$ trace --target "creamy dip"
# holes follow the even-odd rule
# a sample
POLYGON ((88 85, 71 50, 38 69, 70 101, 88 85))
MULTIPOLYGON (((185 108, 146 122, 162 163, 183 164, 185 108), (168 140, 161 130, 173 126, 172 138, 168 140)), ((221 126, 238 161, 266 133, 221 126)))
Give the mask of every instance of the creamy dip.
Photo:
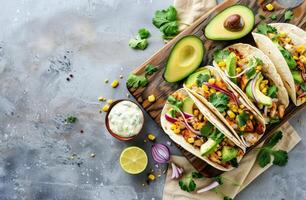
POLYGON ((131 137, 137 135, 140 131, 143 125, 144 119, 143 114, 141 110, 135 103, 128 101, 122 101, 118 103, 114 105, 114 106, 111 110, 108 116, 109 123, 109 127, 112 131, 114 133, 119 136, 124 137, 131 137))

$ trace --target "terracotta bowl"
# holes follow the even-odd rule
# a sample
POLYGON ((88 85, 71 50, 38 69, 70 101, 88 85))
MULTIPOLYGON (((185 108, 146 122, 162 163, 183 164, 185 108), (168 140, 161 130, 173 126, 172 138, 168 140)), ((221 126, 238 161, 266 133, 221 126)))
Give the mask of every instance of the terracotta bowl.
POLYGON ((143 121, 142 126, 140 130, 136 135, 129 137, 123 137, 116 134, 111 130, 109 125, 109 121, 108 117, 111 110, 116 104, 122 101, 129 101, 133 103, 138 106, 142 113, 143 118, 144 120, 144 115, 142 110, 139 105, 132 101, 128 99, 121 99, 114 101, 110 106, 108 112, 106 113, 105 120, 105 124, 106 128, 110 134, 111 135, 115 138, 121 141, 128 141, 133 139, 140 133, 143 128, 144 124, 144 122, 143 121))

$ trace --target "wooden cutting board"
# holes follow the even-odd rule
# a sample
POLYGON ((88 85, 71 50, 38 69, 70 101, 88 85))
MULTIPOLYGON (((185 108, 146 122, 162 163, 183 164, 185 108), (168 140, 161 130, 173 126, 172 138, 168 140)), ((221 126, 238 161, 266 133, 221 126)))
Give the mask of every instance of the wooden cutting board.
MULTIPOLYGON (((202 66, 212 63, 212 55, 215 50, 219 48, 223 48, 231 44, 239 42, 247 43, 254 45, 254 41, 250 33, 242 39, 231 41, 212 41, 206 39, 203 32, 203 28, 207 25, 211 18, 224 9, 232 5, 239 4, 246 5, 252 9, 255 15, 255 27, 261 22, 271 23, 272 22, 284 22, 284 14, 287 9, 283 8, 275 1, 235 0, 229 0, 219 5, 208 12, 200 18, 189 27, 173 39, 141 65, 132 72, 139 75, 144 73, 145 68, 149 63, 158 67, 158 71, 149 77, 149 84, 144 88, 132 89, 134 88, 127 88, 137 101, 155 121, 158 124, 160 124, 160 114, 168 96, 178 89, 182 87, 182 82, 176 83, 168 83, 164 80, 163 75, 166 61, 173 45, 182 37, 188 35, 195 35, 199 37, 203 40, 206 51, 205 55, 203 59, 202 66), (271 3, 274 5, 275 11, 271 12, 265 11, 263 10, 266 4, 271 3), (148 102, 147 97, 154 94, 157 100, 153 103, 148 102), (270 17, 273 13, 277 13, 277 20, 271 20, 270 17), (260 19, 259 15, 267 16, 265 20, 260 19)), ((182 153, 199 172, 208 177, 216 176, 223 172, 214 168, 192 154, 177 145, 182 153)), ((259 142, 259 143, 268 137, 283 124, 305 107, 305 104, 299 107, 295 107, 292 101, 286 110, 285 116, 281 123, 272 126, 268 126, 265 134, 259 142)), ((301 5, 293 9, 294 17, 295 18, 288 22, 294 24, 305 30, 306 28, 306 2, 304 1, 301 5)))

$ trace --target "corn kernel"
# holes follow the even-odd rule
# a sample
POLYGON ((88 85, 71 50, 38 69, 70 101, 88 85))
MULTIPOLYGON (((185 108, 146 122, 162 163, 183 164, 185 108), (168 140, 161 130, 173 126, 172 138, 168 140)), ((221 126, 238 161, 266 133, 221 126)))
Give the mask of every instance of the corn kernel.
POLYGON ((275 8, 274 7, 273 5, 269 3, 269 4, 266 5, 266 9, 269 11, 271 11, 275 8))
POLYGON ((280 38, 281 37, 286 37, 286 32, 282 31, 279 33, 280 38))
POLYGON ((305 103, 306 101, 306 97, 303 97, 301 101, 303 102, 301 103, 305 103))
POLYGON ((194 138, 190 137, 192 138, 189 138, 187 139, 188 143, 194 143, 194 138))
POLYGON ((216 80, 213 78, 211 78, 207 81, 211 84, 215 84, 216 80))
POLYGON ((265 87, 262 91, 263 94, 267 94, 267 88, 265 87))
POLYGON ((114 80, 111 84, 112 87, 115 88, 119 85, 119 84, 118 80, 114 80))
POLYGON ((239 107, 242 109, 245 108, 245 107, 242 103, 239 107))
POLYGON ((294 55, 293 58, 294 60, 298 60, 300 58, 298 56, 294 55))
POLYGON ((224 61, 220 61, 218 64, 219 67, 225 67, 226 65, 226 63, 224 61))
POLYGON ((200 111, 196 109, 196 111, 195 109, 193 114, 195 115, 193 116, 198 116, 199 112, 200 111))
POLYGON ((151 174, 150 175, 149 173, 148 178, 150 181, 154 181, 156 179, 155 175, 151 174))
POLYGON ((300 59, 302 63, 306 64, 306 57, 303 55, 302 55, 298 58, 300 59))
POLYGON ((104 101, 105 98, 100 96, 98 99, 98 101, 104 101))
POLYGON ((235 118, 235 114, 230 110, 228 110, 227 113, 230 118, 233 119, 235 118))
POLYGON ((173 130, 177 128, 176 124, 172 124, 170 128, 172 129, 170 130, 173 130))
POLYGON ((108 112, 109 108, 109 105, 107 104, 105 105, 104 105, 102 109, 104 112, 108 112))
POLYGON ((245 125, 241 127, 240 126, 240 131, 244 131, 246 127, 246 125, 245 125))
POLYGON ((235 113, 239 112, 238 111, 238 108, 237 107, 233 107, 231 110, 235 113))
POLYGON ((262 81, 264 84, 268 84, 270 82, 268 80, 264 80, 262 81))
POLYGON ((150 141, 153 141, 157 138, 152 134, 148 134, 147 137, 150 141))
POLYGON ((148 95, 148 101, 152 103, 152 102, 156 102, 154 101, 156 100, 154 95, 150 95, 149 97, 148 95))
POLYGON ((217 91, 213 88, 211 88, 210 91, 210 93, 215 93, 217 91))
POLYGON ((260 87, 259 85, 260 90, 263 90, 264 89, 266 85, 264 83, 260 83, 260 87))
POLYGON ((202 85, 202 89, 206 92, 210 91, 209 90, 208 86, 204 85, 202 85))
POLYGON ((304 45, 302 44, 298 46, 297 45, 296 50, 297 52, 302 53, 305 49, 304 45))
POLYGON ((258 65, 256 68, 256 70, 260 71, 261 69, 262 71, 262 65, 258 65))
POLYGON ((239 67, 237 67, 236 70, 237 73, 239 73, 243 70, 239 67))
POLYGON ((176 128, 172 131, 176 134, 179 134, 181 130, 178 128, 176 128))
POLYGON ((287 37, 286 39, 285 37, 285 41, 286 43, 290 43, 291 42, 291 38, 287 37))
POLYGON ((108 104, 112 104, 113 102, 112 98, 111 100, 110 98, 107 102, 108 104))
POLYGON ((244 112, 243 111, 242 109, 238 109, 238 113, 240 114, 244 112))

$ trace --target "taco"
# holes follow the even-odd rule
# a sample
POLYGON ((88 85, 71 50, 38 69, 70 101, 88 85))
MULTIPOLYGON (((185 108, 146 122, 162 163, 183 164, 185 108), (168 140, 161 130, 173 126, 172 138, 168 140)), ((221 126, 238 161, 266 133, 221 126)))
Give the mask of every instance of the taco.
POLYGON ((273 23, 271 24, 260 24, 257 28, 257 33, 252 33, 255 41, 259 49, 261 49, 271 60, 274 64, 283 81, 284 85, 286 88, 294 104, 298 106, 306 102, 306 37, 306 33, 301 29, 293 25, 284 23, 273 23))
POLYGON ((286 107, 289 105, 289 99, 288 94, 284 86, 280 75, 278 74, 274 65, 268 57, 260 50, 250 45, 239 43, 227 47, 224 49, 215 51, 213 65, 219 68, 224 72, 223 74, 224 80, 228 81, 235 90, 245 98, 250 100, 253 104, 249 105, 255 110, 259 110, 261 115, 263 116, 267 124, 278 123, 284 116, 286 107))
POLYGON ((190 76, 185 83, 184 87, 200 100, 203 104, 209 108, 213 114, 221 120, 229 129, 236 138, 244 145, 248 147, 254 145, 263 135, 265 131, 265 126, 264 119, 258 110, 250 106, 251 102, 247 99, 243 98, 241 94, 236 92, 233 88, 222 76, 222 72, 220 69, 210 66, 206 66, 190 76))
POLYGON ((162 111, 161 118, 161 123, 162 127, 172 140, 183 148, 206 162, 212 166, 223 171, 228 171, 236 167, 245 153, 245 148, 230 132, 219 120, 212 115, 208 108, 207 108, 196 98, 189 93, 184 89, 179 89, 168 97, 168 99, 162 111))

